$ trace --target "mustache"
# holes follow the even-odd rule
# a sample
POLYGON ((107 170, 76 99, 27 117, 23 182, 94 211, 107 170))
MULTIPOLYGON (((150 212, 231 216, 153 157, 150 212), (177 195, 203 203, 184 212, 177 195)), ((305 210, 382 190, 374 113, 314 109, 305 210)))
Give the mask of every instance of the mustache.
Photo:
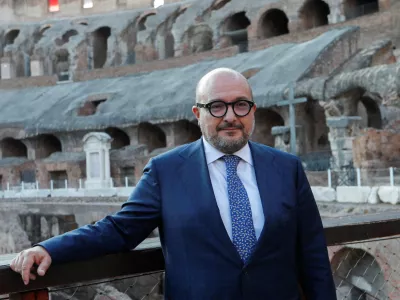
POLYGON ((217 131, 223 130, 227 128, 231 128, 242 129, 245 127, 241 124, 229 123, 225 123, 217 127, 217 131))

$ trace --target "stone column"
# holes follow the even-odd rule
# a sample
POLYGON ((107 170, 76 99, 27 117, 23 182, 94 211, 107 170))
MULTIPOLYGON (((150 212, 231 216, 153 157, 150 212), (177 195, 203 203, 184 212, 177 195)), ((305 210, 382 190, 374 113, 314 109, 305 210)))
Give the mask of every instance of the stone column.
MULTIPOLYGON (((271 130, 271 134, 276 137, 275 138, 275 148, 282 151, 286 152, 290 152, 290 127, 288 126, 274 126, 271 130)), ((303 144, 304 136, 303 127, 299 125, 296 125, 296 147, 297 155, 302 154, 304 151, 304 142, 303 144)))
POLYGON ((16 77, 16 74, 15 65, 11 57, 7 56, 6 56, 1 59, 1 79, 11 79, 16 77))
POLYGON ((360 131, 359 125, 362 118, 358 116, 348 117, 345 116, 341 117, 335 117, 327 118, 327 124, 329 128, 329 139, 333 156, 335 160, 337 168, 346 167, 352 165, 353 160, 353 156, 352 147, 353 139, 359 135, 360 131))
POLYGON ((358 116, 342 116, 336 117, 327 118, 327 124, 329 128, 329 138, 332 154, 331 169, 338 172, 338 177, 339 185, 355 184, 355 174, 353 166, 353 148, 352 150, 353 139, 359 135, 360 131, 360 122, 362 118, 358 116))
POLYGON ((44 74, 44 63, 42 59, 41 59, 37 56, 32 56, 31 59, 30 63, 31 75, 32 77, 37 76, 43 76, 44 74))
POLYGON ((85 135, 83 139, 84 145, 84 150, 86 153, 86 167, 87 179, 85 184, 85 188, 90 189, 95 189, 112 188, 112 180, 110 176, 110 160, 109 151, 111 147, 111 143, 112 139, 108 134, 99 132, 94 132, 85 135))

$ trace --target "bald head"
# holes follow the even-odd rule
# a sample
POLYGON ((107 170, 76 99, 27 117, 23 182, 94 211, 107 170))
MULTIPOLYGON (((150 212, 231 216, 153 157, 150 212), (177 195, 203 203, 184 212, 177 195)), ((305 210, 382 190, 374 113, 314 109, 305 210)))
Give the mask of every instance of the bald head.
POLYGON ((251 87, 248 83, 247 79, 240 73, 232 69, 226 68, 218 68, 211 71, 202 77, 199 82, 196 89, 196 103, 204 103, 209 101, 210 95, 217 85, 219 87, 224 85, 228 85, 232 82, 237 82, 243 84, 244 82, 247 86, 251 95, 252 95, 251 87))

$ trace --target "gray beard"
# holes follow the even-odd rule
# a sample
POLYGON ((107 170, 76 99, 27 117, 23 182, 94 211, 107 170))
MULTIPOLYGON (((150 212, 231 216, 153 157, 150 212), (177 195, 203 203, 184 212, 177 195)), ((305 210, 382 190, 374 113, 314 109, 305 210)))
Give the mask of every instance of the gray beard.
POLYGON ((240 139, 233 141, 227 141, 217 136, 207 137, 205 135, 205 139, 212 145, 217 149, 223 153, 228 154, 232 154, 238 151, 244 147, 247 143, 249 139, 249 135, 247 134, 243 131, 243 135, 240 139))

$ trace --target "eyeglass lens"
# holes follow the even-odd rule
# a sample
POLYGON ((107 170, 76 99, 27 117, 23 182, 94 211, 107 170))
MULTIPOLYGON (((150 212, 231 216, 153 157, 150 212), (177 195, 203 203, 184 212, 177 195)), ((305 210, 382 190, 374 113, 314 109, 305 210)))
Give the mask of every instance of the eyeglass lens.
MULTIPOLYGON (((227 103, 220 101, 218 101, 211 104, 210 109, 210 113, 214 116, 219 117, 224 116, 228 108, 228 104, 225 104, 227 103)), ((238 101, 233 105, 233 109, 236 115, 241 116, 243 116, 249 113, 250 108, 250 104, 248 102, 244 101, 238 101)))

